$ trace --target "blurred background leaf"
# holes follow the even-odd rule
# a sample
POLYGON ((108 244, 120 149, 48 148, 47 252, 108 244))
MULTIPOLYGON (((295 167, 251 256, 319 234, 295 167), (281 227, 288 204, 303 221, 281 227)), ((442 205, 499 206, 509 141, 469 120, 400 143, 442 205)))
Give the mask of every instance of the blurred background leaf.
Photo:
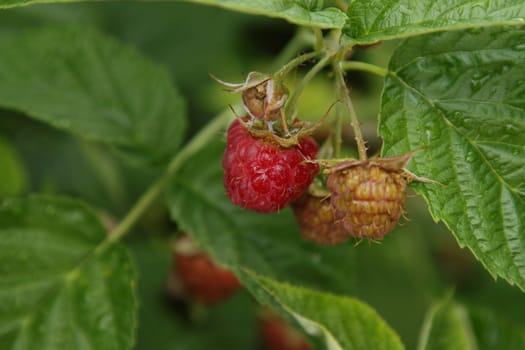
POLYGON ((4 199, 0 204, 0 346, 4 349, 34 349, 41 348, 74 349, 89 346, 102 349, 127 350, 133 345, 136 308, 134 270, 126 249, 120 243, 100 249, 107 235, 97 213, 78 201, 58 197, 42 196, 32 196, 27 199, 4 199))
POLYGON ((418 350, 470 350, 501 349, 516 350, 525 348, 525 328, 498 316, 488 308, 468 307, 457 302, 449 295, 444 299, 434 304, 427 314, 422 330, 418 350))
POLYGON ((88 139, 99 141, 113 146, 127 158, 144 166, 164 166, 180 144, 185 130, 185 113, 183 101, 176 91, 164 69, 146 59, 131 49, 90 29, 45 27, 37 30, 19 31, 0 43, 0 50, 5 53, 0 57, 0 103, 1 106, 22 112, 31 117, 47 123, 57 128, 70 131, 88 139))
POLYGON ((21 160, 18 152, 9 141, 0 136, 0 165, 2 170, 0 172, 0 197, 21 194, 27 190, 27 172, 21 160))

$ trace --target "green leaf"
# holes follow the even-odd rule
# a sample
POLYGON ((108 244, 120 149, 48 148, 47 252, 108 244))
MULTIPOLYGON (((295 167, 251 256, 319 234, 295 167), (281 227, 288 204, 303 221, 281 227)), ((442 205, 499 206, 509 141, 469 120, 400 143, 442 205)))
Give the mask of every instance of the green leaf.
MULTIPOLYGON (((300 25, 322 28, 342 28, 347 18, 344 12, 336 8, 322 8, 322 1, 318 0, 216 0, 183 0, 183 1, 215 6, 251 14, 262 15, 284 19, 292 23, 300 25)), ((39 3, 46 3, 51 2, 48 0, 4 0, 0 5, 0 9, 39 3)), ((73 2, 78 0, 58 0, 54 2, 73 2)))
POLYGON ((28 199, 7 199, 0 203, 0 349, 130 349, 133 342, 133 332, 135 325, 134 271, 126 250, 120 245, 106 246, 105 250, 99 247, 106 237, 105 231, 95 213, 74 200, 35 196, 28 199))
POLYGON ((471 324, 477 340, 478 350, 502 349, 511 350, 520 350, 525 349, 525 329, 522 325, 518 325, 500 317, 490 310, 477 307, 468 307, 471 324))
POLYGON ((388 40, 434 32, 484 26, 519 25, 525 23, 525 7, 522 0, 501 0, 491 1, 469 0, 459 2, 455 0, 436 1, 432 0, 354 0, 349 4, 348 13, 349 19, 344 29, 345 37, 352 42, 363 44, 376 42, 382 40, 388 40))
POLYGON ((320 9, 320 1, 294 0, 235 0, 185 0, 192 2, 217 6, 232 10, 253 14, 263 15, 280 18, 299 25, 316 27, 321 28, 342 28, 347 18, 343 12, 336 8, 330 8, 320 9))
POLYGON ((181 168, 175 176, 169 191, 168 203, 173 218, 181 229, 185 231, 217 260, 226 266, 236 271, 242 266, 268 276, 298 284, 313 286, 343 293, 347 293, 355 287, 355 274, 351 273, 357 266, 355 262, 355 252, 351 248, 352 242, 333 247, 320 247, 301 239, 292 211, 288 209, 272 215, 263 215, 232 205, 226 195, 223 183, 223 172, 221 162, 225 144, 217 140, 208 145, 181 168), (345 269, 340 268, 342 261, 345 269))
POLYGON ((419 148, 409 165, 410 169, 419 176, 430 178, 445 185, 414 183, 415 190, 424 196, 435 220, 442 220, 454 234, 460 245, 468 247, 493 276, 499 276, 525 290, 525 177, 525 142, 523 136, 525 128, 525 29, 509 28, 482 29, 435 34, 406 40, 393 55, 390 64, 390 72, 385 81, 379 130, 384 139, 384 155, 400 154, 419 148))
POLYGON ((8 141, 0 137, 0 197, 10 195, 14 195, 19 194, 26 190, 28 181, 27 177, 26 170, 17 152, 8 141))
POLYGON ((454 302, 450 298, 433 307, 429 312, 424 323, 419 345, 418 350, 478 350, 477 345, 467 311, 463 306, 454 302))
POLYGON ((436 304, 430 309, 424 322, 418 350, 483 350, 495 349, 518 350, 525 348, 525 329, 497 316, 490 310, 477 307, 467 307, 448 298, 436 304))
POLYGON ((390 350, 405 349, 396 333, 387 325, 373 309, 355 299, 323 293, 278 282, 269 278, 258 275, 248 270, 243 270, 242 277, 243 283, 251 289, 260 302, 273 306, 277 305, 279 309, 291 315, 304 329, 307 333, 324 339, 328 349, 364 350, 371 349, 377 350, 386 349, 390 350))
POLYGON ((182 101, 172 84, 167 72, 130 49, 93 31, 69 28, 46 28, 37 30, 21 31, 0 42, 0 102, 0 106, 23 112, 29 116, 84 137, 114 146, 121 154, 143 164, 158 166, 164 165, 176 150, 181 142, 185 127, 184 109, 182 101))

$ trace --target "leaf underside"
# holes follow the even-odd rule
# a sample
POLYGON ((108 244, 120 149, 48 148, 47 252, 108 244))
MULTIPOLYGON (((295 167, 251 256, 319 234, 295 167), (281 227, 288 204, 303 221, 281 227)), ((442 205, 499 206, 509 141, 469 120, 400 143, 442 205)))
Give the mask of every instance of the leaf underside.
POLYGON ((269 278, 258 275, 245 269, 241 275, 243 282, 254 294, 261 303, 269 305, 288 314, 309 333, 324 340, 328 349, 369 349, 386 350, 405 349, 399 337, 381 318, 374 310, 367 305, 353 298, 342 297, 281 283, 269 278))

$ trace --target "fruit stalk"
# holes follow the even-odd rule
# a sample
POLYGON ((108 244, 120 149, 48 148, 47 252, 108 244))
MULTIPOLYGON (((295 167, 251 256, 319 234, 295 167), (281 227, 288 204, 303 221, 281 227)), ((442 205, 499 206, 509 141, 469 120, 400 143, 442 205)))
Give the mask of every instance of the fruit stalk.
POLYGON ((344 74, 343 70, 341 66, 341 62, 334 63, 334 69, 341 93, 343 102, 349 113, 352 128, 354 132, 354 135, 357 145, 359 157, 360 160, 367 160, 366 147, 365 142, 363 138, 359 122, 354 108, 350 97, 349 92, 344 79, 344 74))
POLYGON ((294 118, 297 113, 297 103, 300 96, 302 92, 311 79, 323 68, 325 67, 332 58, 332 54, 326 54, 307 72, 303 78, 295 88, 293 92, 289 98, 285 108, 286 112, 286 116, 290 121, 294 118))
POLYGON ((363 71, 367 72, 372 73, 381 77, 385 77, 389 72, 388 70, 370 63, 355 61, 347 61, 341 63, 342 69, 346 71, 347 70, 354 70, 363 71))

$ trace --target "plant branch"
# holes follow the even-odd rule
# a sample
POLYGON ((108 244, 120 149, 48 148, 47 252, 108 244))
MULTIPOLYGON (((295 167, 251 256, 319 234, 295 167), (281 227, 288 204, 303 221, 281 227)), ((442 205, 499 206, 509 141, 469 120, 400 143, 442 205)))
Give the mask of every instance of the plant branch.
POLYGON ((316 63, 305 75, 294 89, 286 105, 285 109, 287 118, 293 119, 297 113, 297 103, 300 96, 302 92, 307 85, 310 81, 320 70, 326 66, 333 56, 331 54, 327 54, 316 63))
POLYGON ((146 210, 156 199, 160 194, 170 179, 174 174, 184 163, 188 159, 208 144, 211 140, 217 136, 232 119, 232 114, 229 108, 218 115, 191 139, 187 144, 171 161, 162 176, 148 188, 131 209, 120 223, 110 233, 102 246, 106 245, 119 240, 125 235, 138 220, 146 210))
POLYGON ((277 76, 282 79, 283 78, 289 73, 289 71, 295 68, 301 64, 307 61, 320 55, 322 53, 318 51, 313 51, 299 56, 292 60, 288 63, 281 67, 281 69, 275 73, 275 76, 277 76))
POLYGON ((341 63, 342 69, 346 71, 347 70, 356 70, 368 72, 383 77, 385 77, 389 72, 388 70, 378 66, 368 63, 356 61, 347 61, 341 63))
POLYGON ((347 109, 349 113, 350 118, 352 127, 354 132, 354 135, 357 145, 359 157, 360 160, 367 160, 366 147, 365 142, 363 138, 359 122, 354 108, 350 97, 349 92, 344 79, 344 73, 340 62, 337 62, 334 66, 334 68, 339 86, 339 89, 341 93, 343 102, 347 109))
POLYGON ((290 40, 277 57, 271 65, 270 70, 272 72, 278 70, 280 66, 286 65, 288 61, 307 46, 313 46, 315 41, 311 32, 305 28, 300 28, 290 40))
POLYGON ((336 113, 336 117, 335 128, 333 132, 334 137, 333 138, 333 146, 334 152, 333 154, 334 158, 339 158, 341 155, 342 138, 343 124, 343 120, 342 109, 344 109, 340 106, 337 106, 336 113))

